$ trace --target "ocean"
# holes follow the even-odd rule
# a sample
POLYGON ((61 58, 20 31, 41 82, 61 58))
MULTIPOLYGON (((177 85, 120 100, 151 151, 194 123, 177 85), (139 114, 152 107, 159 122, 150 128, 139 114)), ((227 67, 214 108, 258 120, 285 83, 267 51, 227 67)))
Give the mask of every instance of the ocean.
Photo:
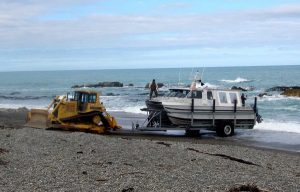
MULTIPOLYGON (((158 69, 129 69, 107 70, 58 71, 26 72, 0 72, 0 108, 18 108, 22 107, 33 108, 46 108, 55 95, 62 95, 67 93, 73 91, 72 86, 107 81, 118 81, 124 84, 124 87, 116 88, 96 88, 95 90, 99 91, 103 94, 101 98, 108 111, 121 111, 135 113, 142 113, 139 109, 145 107, 144 99, 148 98, 149 90, 145 89, 145 85, 153 79, 166 85, 158 91, 162 94, 166 93, 169 87, 175 86, 179 84, 189 85, 196 71, 203 73, 202 79, 207 84, 212 86, 229 88, 235 86, 254 89, 251 91, 246 91, 247 103, 253 103, 254 97, 263 92, 267 89, 276 86, 300 86, 300 66, 255 66, 251 67, 230 67, 182 68, 158 69), (127 86, 132 83, 134 86, 127 86)), ((256 125, 254 129, 260 130, 286 132, 295 133, 300 134, 300 98, 292 97, 286 97, 277 92, 272 92, 272 96, 265 96, 258 99, 258 107, 260 115, 264 118, 263 123, 256 125)))

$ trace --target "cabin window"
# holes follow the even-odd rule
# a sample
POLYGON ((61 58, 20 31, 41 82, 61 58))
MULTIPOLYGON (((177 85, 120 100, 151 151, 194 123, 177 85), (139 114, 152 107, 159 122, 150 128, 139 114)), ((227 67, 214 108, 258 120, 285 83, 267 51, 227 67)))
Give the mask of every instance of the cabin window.
POLYGON ((227 102, 226 92, 219 92, 219 98, 221 103, 227 103, 228 101, 227 102))
POLYGON ((189 98, 194 98, 195 97, 195 93, 196 92, 192 91, 186 96, 189 98))
POLYGON ((95 103, 97 99, 97 95, 95 94, 91 94, 89 97, 89 102, 91 103, 95 103))
POLYGON ((185 96, 182 92, 178 92, 176 95, 176 97, 184 97, 185 96))
POLYGON ((81 98, 79 95, 80 101, 80 102, 84 103, 88 102, 88 95, 86 94, 81 94, 81 98))
POLYGON ((194 98, 201 99, 202 99, 202 92, 200 91, 196 91, 196 97, 194 98))
POLYGON ((77 101, 79 101, 79 93, 77 92, 75 92, 74 96, 74 100, 77 101))
POLYGON ((169 97, 175 97, 176 93, 177 92, 173 92, 169 94, 169 97))
POLYGON ((232 104, 234 104, 235 99, 237 102, 237 94, 235 93, 229 93, 230 99, 232 104))
POLYGON ((211 91, 208 91, 207 94, 207 99, 209 100, 213 100, 213 95, 211 91))
POLYGON ((202 99, 202 92, 200 91, 190 91, 192 92, 188 93, 187 97, 190 98, 202 99))
POLYGON ((67 96, 67 100, 74 101, 74 97, 75 98, 73 91, 72 93, 68 93, 67 96))

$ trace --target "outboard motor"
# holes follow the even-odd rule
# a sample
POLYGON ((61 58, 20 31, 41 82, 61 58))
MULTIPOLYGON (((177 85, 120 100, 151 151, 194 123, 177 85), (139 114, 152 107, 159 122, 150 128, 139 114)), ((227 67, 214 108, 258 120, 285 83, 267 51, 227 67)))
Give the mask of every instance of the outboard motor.
POLYGON ((257 97, 255 97, 253 109, 256 115, 256 120, 259 124, 260 123, 263 121, 262 116, 258 114, 257 103, 257 97))
POLYGON ((256 121, 259 123, 261 123, 263 120, 262 116, 257 113, 256 114, 256 121))

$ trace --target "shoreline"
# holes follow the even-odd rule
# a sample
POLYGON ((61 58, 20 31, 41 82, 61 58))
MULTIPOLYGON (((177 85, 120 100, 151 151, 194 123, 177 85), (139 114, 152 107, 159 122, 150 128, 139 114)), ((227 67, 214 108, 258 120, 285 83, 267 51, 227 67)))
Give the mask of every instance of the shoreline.
MULTIPOLYGON (((296 133, 287 132, 271 131, 254 129, 248 130, 237 129, 235 135, 231 137, 217 137, 214 131, 201 130, 199 136, 191 137, 186 136, 184 131, 136 131, 132 134, 132 123, 137 123, 142 124, 146 118, 145 114, 130 113, 119 111, 113 111, 109 113, 116 118, 117 122, 124 128, 116 132, 111 131, 110 137, 130 137, 138 139, 146 139, 153 140, 153 139, 190 142, 209 144, 215 143, 235 145, 239 145, 247 147, 254 147, 254 148, 271 150, 282 151, 299 154, 300 152, 300 134, 296 133), (283 134, 285 138, 281 138, 283 134)), ((0 108, 0 129, 7 128, 23 128, 26 122, 27 114, 29 110, 25 108, 14 109, 0 108)))

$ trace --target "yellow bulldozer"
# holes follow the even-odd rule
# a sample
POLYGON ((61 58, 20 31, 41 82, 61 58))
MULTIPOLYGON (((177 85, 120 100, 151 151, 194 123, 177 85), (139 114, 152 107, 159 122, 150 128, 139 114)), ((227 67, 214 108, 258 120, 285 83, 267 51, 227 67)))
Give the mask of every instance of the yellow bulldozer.
POLYGON ((93 91, 79 90, 65 96, 56 96, 52 103, 51 103, 47 109, 31 109, 28 115, 27 122, 26 126, 30 127, 39 128, 54 128, 68 130, 73 130, 93 132, 101 134, 106 132, 111 129, 115 130, 121 128, 117 123, 116 119, 108 113, 100 100, 100 93, 93 91))

